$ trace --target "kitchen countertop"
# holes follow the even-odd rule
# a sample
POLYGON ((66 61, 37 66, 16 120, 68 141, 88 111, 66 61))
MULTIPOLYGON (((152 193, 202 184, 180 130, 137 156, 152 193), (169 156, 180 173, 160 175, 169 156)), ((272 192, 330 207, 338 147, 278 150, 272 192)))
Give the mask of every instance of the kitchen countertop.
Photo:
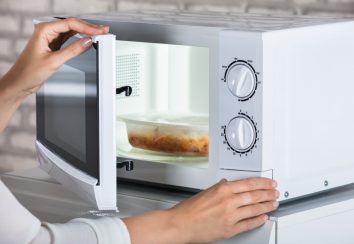
MULTIPOLYGON (((354 198, 354 184, 352 184, 347 186, 333 189, 304 198, 281 204, 278 210, 272 213, 275 216, 282 216, 318 207, 321 205, 327 205, 333 203, 333 202, 344 201, 354 198), (304 208, 305 204, 307 208, 304 208)), ((152 198, 156 200, 161 200, 161 199, 176 203, 194 195, 193 193, 177 190, 167 189, 163 189, 159 187, 155 187, 125 182, 118 182, 117 194, 134 195, 145 198, 152 198)), ((61 185, 53 179, 45 172, 38 168, 12 172, 1 175, 5 182, 10 178, 18 178, 41 182, 46 182, 57 185, 61 185)))
MULTIPOLYGON (((129 183, 118 182, 117 198, 119 213, 94 210, 76 195, 62 186, 39 169, 32 169, 9 173, 1 176, 1 178, 14 194, 20 202, 42 221, 55 222, 65 222, 76 217, 85 217, 94 218, 104 215, 115 215, 119 217, 130 216, 157 209, 168 208, 193 195, 192 193, 146 186, 129 183)), ((348 225, 354 217, 354 185, 331 190, 324 193, 280 205, 278 210, 269 214, 270 218, 264 226, 253 231, 238 236, 230 240, 221 242, 222 244, 227 243, 258 244, 268 243, 287 244, 300 243, 304 244, 317 243, 333 243, 333 240, 343 237, 348 239, 347 243, 354 244, 354 234, 348 230, 348 225), (302 235, 308 237, 307 242, 303 239, 302 235), (304 232, 300 236, 299 231, 304 232)))

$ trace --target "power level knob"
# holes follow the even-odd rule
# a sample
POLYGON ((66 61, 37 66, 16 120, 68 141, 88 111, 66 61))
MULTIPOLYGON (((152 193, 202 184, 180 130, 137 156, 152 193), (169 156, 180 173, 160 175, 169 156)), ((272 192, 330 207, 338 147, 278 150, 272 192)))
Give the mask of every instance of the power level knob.
POLYGON ((239 115, 231 120, 227 126, 226 129, 226 139, 231 148, 238 152, 246 152, 250 150, 253 146, 255 144, 256 138, 256 129, 254 123, 247 117, 243 115, 239 115))
POLYGON ((226 72, 226 76, 225 78, 228 85, 228 87, 232 94, 241 100, 246 100, 251 97, 254 93, 257 86, 257 79, 253 69, 246 63, 242 62, 235 62, 226 72))

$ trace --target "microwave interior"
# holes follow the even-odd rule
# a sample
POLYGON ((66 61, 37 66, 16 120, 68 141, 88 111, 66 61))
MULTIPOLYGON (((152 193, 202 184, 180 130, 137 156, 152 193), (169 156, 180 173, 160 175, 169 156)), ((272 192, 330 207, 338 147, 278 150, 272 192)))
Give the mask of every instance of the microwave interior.
MULTIPOLYGON (((116 40, 116 82, 117 93, 116 98, 116 157, 121 158, 166 165, 183 166, 204 169, 209 167, 209 57, 209 47, 203 47, 116 40), (121 88, 127 86, 131 87, 132 93, 127 96, 126 92, 118 93, 121 88)), ((46 147, 74 167, 98 179, 99 174, 99 136, 97 66, 96 58, 97 52, 96 48, 92 48, 83 54, 69 61, 45 83, 37 94, 37 140, 46 147)), ((76 39, 72 38, 66 45, 70 44, 76 39)))
POLYGON ((141 161, 161 163, 203 168, 208 168, 209 135, 209 48, 204 47, 125 41, 116 40, 116 85, 117 89, 116 104, 116 123, 117 157, 127 158, 132 160, 136 159, 141 161), (121 88, 132 88, 128 95, 126 90, 121 88))

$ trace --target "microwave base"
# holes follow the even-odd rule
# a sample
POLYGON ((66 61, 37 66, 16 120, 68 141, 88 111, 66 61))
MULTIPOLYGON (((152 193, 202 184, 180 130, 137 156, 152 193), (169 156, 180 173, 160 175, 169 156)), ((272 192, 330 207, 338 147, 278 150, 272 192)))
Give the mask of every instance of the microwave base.
POLYGON ((257 171, 235 170, 213 168, 213 170, 205 170, 205 167, 196 167, 198 166, 190 167, 189 163, 180 162, 176 163, 160 163, 121 157, 117 157, 118 164, 129 161, 133 163, 135 169, 127 171, 125 167, 119 168, 117 170, 117 176, 120 180, 135 182, 141 182, 159 186, 177 189, 189 189, 193 192, 205 189, 215 184, 222 179, 233 180, 237 180, 256 177, 264 177, 273 179, 273 170, 257 171))

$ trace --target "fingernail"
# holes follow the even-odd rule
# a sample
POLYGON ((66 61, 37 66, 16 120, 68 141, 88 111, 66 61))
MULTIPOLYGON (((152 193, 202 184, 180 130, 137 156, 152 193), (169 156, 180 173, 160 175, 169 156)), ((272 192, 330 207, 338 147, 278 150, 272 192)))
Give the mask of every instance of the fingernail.
POLYGON ((109 26, 103 25, 99 25, 99 28, 105 30, 105 31, 109 31, 109 26))
POLYGON ((276 190, 275 194, 276 198, 279 198, 280 194, 280 192, 276 190))
POLYGON ((268 216, 266 215, 264 215, 263 218, 264 221, 268 220, 268 216))
POLYGON ((92 44, 92 39, 88 37, 84 38, 82 40, 82 46, 85 48, 87 48, 91 46, 92 44))
POLYGON ((272 204, 274 208, 277 208, 279 206, 279 202, 273 202, 273 204, 272 204))
POLYGON ((277 183, 275 180, 273 180, 272 185, 275 189, 276 188, 278 184, 277 183))

